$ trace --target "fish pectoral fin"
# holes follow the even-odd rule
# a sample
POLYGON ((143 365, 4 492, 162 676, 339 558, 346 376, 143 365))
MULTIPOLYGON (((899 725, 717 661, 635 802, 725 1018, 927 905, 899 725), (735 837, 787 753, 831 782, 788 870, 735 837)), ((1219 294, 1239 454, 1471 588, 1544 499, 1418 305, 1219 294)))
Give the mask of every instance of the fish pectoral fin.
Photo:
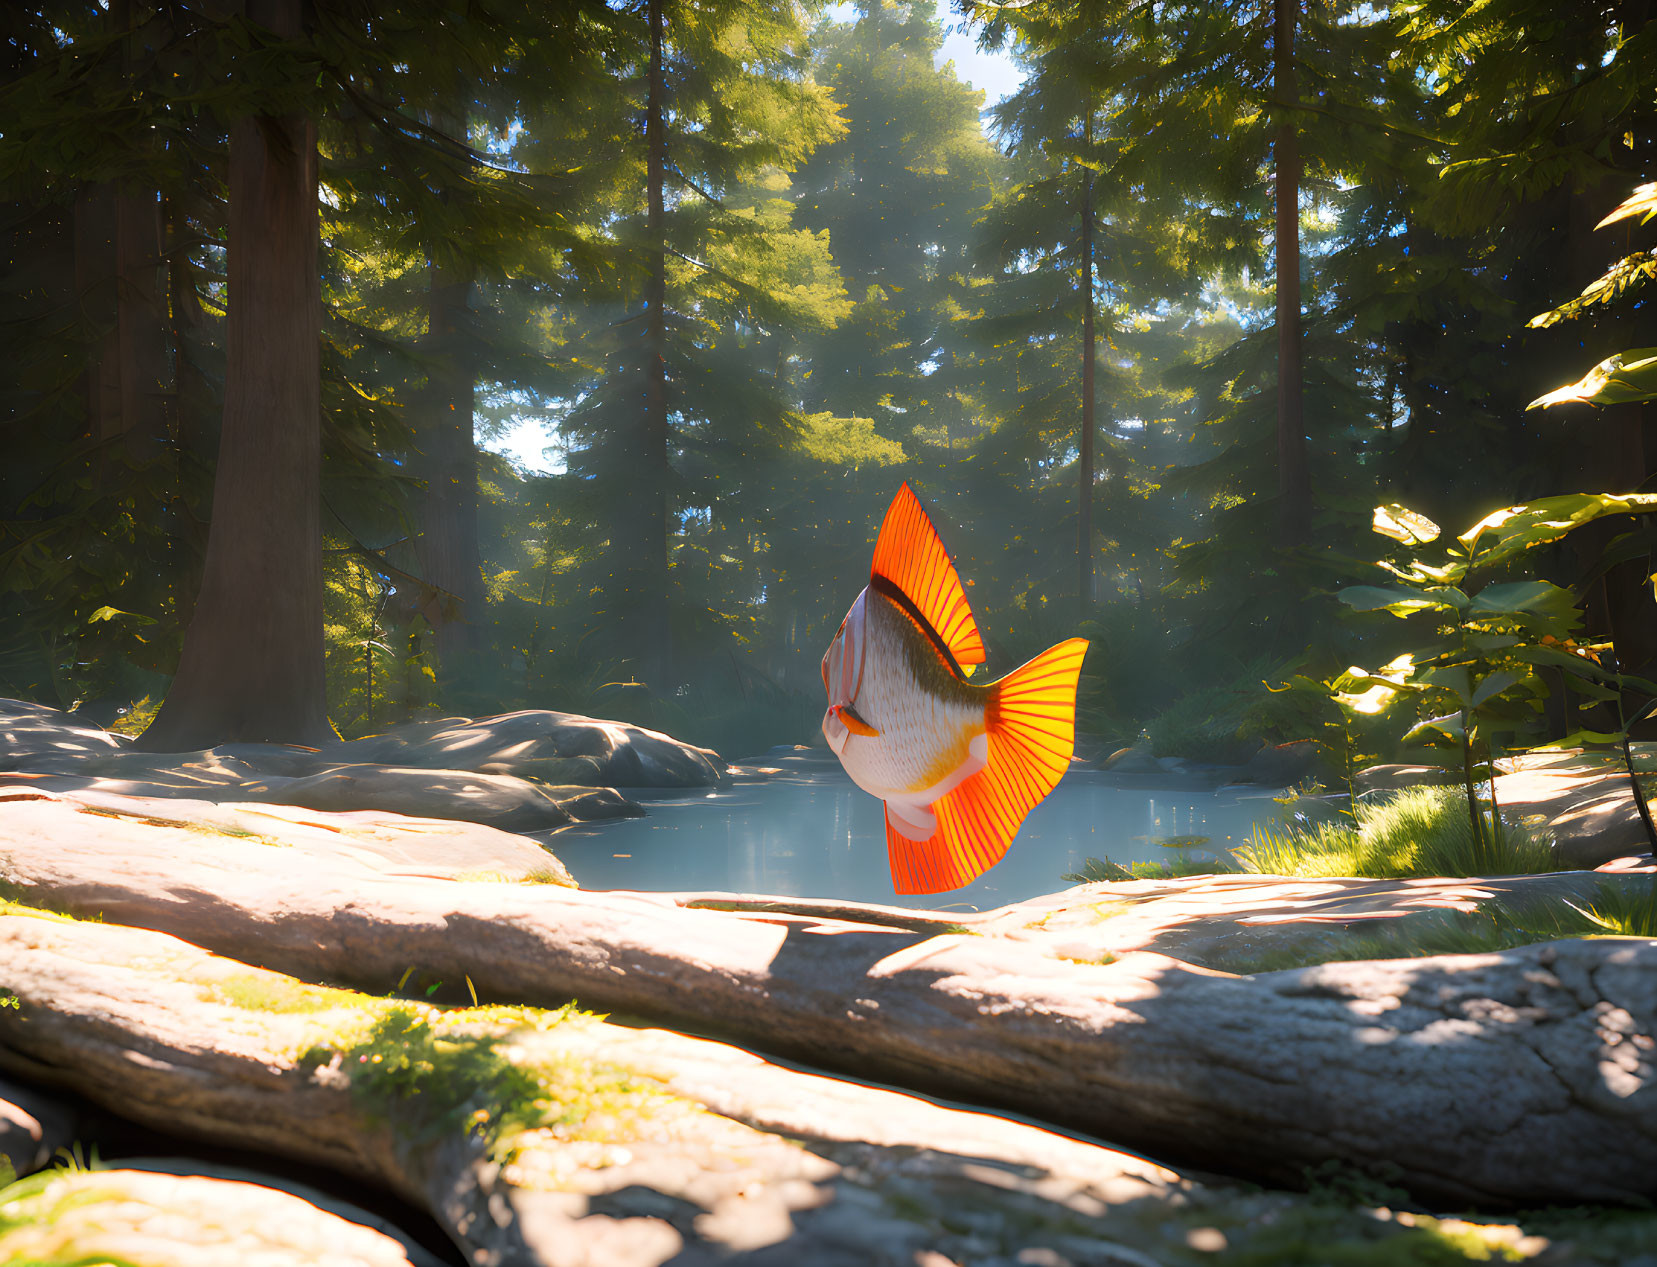
POLYGON ((887 800, 885 804, 889 837, 894 830, 907 841, 926 842, 937 830, 937 817, 926 807, 899 800, 887 800))
POLYGON ((843 723, 851 733, 867 737, 877 737, 881 732, 867 723, 856 711, 853 705, 847 704, 839 707, 837 711, 843 723))

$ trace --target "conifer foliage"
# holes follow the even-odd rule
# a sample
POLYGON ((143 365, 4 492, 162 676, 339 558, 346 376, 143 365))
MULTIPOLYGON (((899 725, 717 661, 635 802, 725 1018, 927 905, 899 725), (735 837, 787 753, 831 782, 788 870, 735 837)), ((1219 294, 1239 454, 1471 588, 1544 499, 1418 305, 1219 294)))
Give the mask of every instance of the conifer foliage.
MULTIPOLYGON (((964 0, 948 17, 1018 67, 1020 84, 989 102, 943 60, 944 23, 926 0, 867 0, 823 10, 751 0, 484 0, 375 6, 351 0, 252 0, 245 5, 67 0, 8 9, 0 60, 0 690, 110 717, 118 706, 166 700, 144 743, 174 750, 242 738, 309 742, 425 715, 539 705, 625 716, 733 747, 812 737, 822 648, 858 587, 881 514, 901 479, 922 492, 973 591, 993 662, 1086 631, 1100 648, 1083 673, 1084 730, 1225 754, 1299 724, 1259 683, 1368 661, 1369 629, 1340 619, 1333 592, 1373 567, 1372 507, 1398 501, 1446 523, 1563 490, 1650 491, 1649 405, 1582 376, 1611 356, 1657 345, 1640 282, 1656 271, 1630 214, 1596 228, 1652 172, 1657 32, 1637 0, 1380 6, 1349 0, 964 0), (502 437, 532 432, 550 455, 532 471, 501 455, 502 437)), ((1543 560, 1638 674, 1657 660, 1646 529, 1604 523, 1543 560)))

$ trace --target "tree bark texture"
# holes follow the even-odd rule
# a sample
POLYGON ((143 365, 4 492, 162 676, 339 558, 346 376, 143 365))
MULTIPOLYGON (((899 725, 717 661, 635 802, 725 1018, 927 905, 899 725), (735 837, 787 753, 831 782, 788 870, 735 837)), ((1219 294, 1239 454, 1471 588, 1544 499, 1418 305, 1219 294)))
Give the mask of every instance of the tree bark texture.
MULTIPOLYGON (((475 1019, 452 1041, 498 1041, 518 1067, 555 1070, 544 1104, 559 1129, 518 1136, 507 1164, 494 1163, 466 1118, 427 1106, 452 1089, 432 1086, 401 1102, 362 1098, 356 1085, 360 1065, 327 1057, 351 1041, 352 1026, 397 1006, 385 1000, 334 996, 335 1010, 284 1011, 279 1002, 302 991, 295 983, 150 931, 0 916, 0 962, 17 1005, 0 1015, 0 1068, 32 1083, 71 1089, 138 1123, 224 1145, 267 1152, 331 1168, 384 1187, 432 1213, 472 1263, 559 1267, 647 1267, 739 1261, 761 1267, 905 1267, 933 1261, 1029 1262, 1028 1251, 1067 1252, 1060 1261, 1107 1261, 1077 1252, 1119 1239, 1153 1246, 1177 1229, 1259 1215, 1259 1198, 1207 1191, 1150 1162, 1031 1125, 783 1067, 714 1042, 578 1018, 550 1024, 475 1019), (624 1076, 643 1111, 629 1118, 625 1102, 604 1127, 583 1120, 591 1082, 624 1076)), ((505 1103, 487 1083, 466 1106, 495 1121, 505 1103)))
MULTIPOLYGON (((316 745, 330 736, 324 694, 320 509, 320 339, 316 127, 309 117, 293 116, 240 118, 231 128, 228 316, 225 403, 204 576, 178 670, 161 712, 139 742, 159 752, 197 749, 228 741, 269 741, 316 745)), ((302 0, 250 0, 248 17, 289 40, 302 37, 302 0)))
MULTIPOLYGON (((566 1001, 713 1035, 793 1060, 1018 1111, 1172 1161, 1292 1185, 1331 1157, 1362 1168, 1387 1168, 1417 1195, 1462 1202, 1644 1201, 1657 1195, 1657 1064, 1657 942, 1560 941, 1491 954, 1345 963, 1240 978, 1126 946, 1115 958, 1082 935, 1102 925, 1081 899, 1068 943, 1030 930, 1063 922, 1030 904, 970 923, 980 935, 952 931, 948 912, 923 925, 915 912, 794 913, 785 899, 730 911, 684 908, 671 896, 326 873, 297 852, 196 833, 149 854, 126 843, 88 864, 93 843, 11 840, 0 878, 25 888, 30 901, 176 935, 200 946, 311 980, 342 981, 374 994, 394 990, 412 967, 443 981, 469 980, 482 998, 555 1006, 566 1001)), ((1227 877, 1225 887, 1272 888, 1298 919, 1312 898, 1364 885, 1227 877)), ((1110 906, 1151 890, 1115 885, 1091 897, 1110 906)), ((1445 900, 1467 903, 1477 885, 1444 881, 1445 900)), ((1428 895, 1419 883, 1402 895, 1417 904, 1428 895)))
MULTIPOLYGON (((1081 216, 1081 285, 1083 301, 1082 400, 1078 470, 1078 605, 1083 615, 1090 611, 1094 600, 1095 576, 1092 543, 1092 513, 1095 455, 1095 372, 1096 346, 1094 284, 1094 172, 1091 167, 1084 169, 1081 216)), ((1092 122, 1090 114, 1083 126, 1091 157, 1092 122)))
POLYGON ((647 681, 661 681, 671 672, 672 654, 671 632, 664 612, 669 596, 668 549, 668 487, 670 483, 667 346, 667 311, 665 188, 667 159, 667 95, 664 66, 665 17, 664 0, 649 0, 648 15, 651 43, 646 121, 648 274, 645 295, 646 310, 640 497, 631 512, 637 516, 639 552, 635 580, 637 591, 629 596, 632 650, 647 681))
MULTIPOLYGON (((415 473, 424 483, 414 547, 423 579, 453 598, 442 610, 434 629, 439 673, 448 681, 466 677, 480 648, 485 602, 477 519, 478 500, 477 457, 474 429, 476 367, 472 332, 468 329, 471 298, 476 276, 476 267, 466 260, 441 261, 434 248, 429 266, 428 332, 420 347, 429 362, 427 385, 420 399, 415 434, 418 466, 415 473)), ((465 138, 465 95, 457 90, 450 110, 434 119, 434 125, 463 142, 465 138)))
MULTIPOLYGON (((75 284, 83 315, 94 338, 84 381, 87 439, 97 448, 100 479, 107 475, 110 463, 121 458, 142 461, 165 437, 169 377, 167 290, 160 199, 154 190, 129 189, 107 181, 82 190, 75 203, 75 284)), ((135 59, 132 0, 112 0, 107 20, 112 31, 127 32, 124 56, 129 66, 135 59)))
POLYGON ((1281 113, 1274 149, 1276 292, 1276 318, 1278 342, 1277 446, 1280 543, 1288 548, 1306 543, 1310 533, 1311 495, 1303 401, 1299 227, 1299 196, 1301 177, 1298 125, 1293 109, 1299 104, 1294 49, 1300 0, 1274 0, 1274 99, 1281 113))
POLYGON ((75 273, 82 309, 96 336, 85 380, 87 438, 100 449, 100 470, 116 455, 116 447, 124 442, 131 456, 140 459, 165 436, 169 370, 160 204, 154 194, 121 191, 109 183, 90 187, 77 200, 75 210, 75 273))

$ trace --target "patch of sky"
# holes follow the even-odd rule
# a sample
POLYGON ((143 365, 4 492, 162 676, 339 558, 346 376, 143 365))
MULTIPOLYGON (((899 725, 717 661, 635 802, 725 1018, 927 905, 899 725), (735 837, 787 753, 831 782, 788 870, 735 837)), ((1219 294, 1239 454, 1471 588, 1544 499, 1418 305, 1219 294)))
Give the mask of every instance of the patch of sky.
MULTIPOLYGON (((989 110, 1022 85, 1025 75, 1008 52, 996 51, 984 52, 977 48, 977 24, 971 23, 946 0, 937 0, 935 17, 944 27, 944 40, 935 58, 935 65, 939 67, 952 61, 958 79, 985 93, 984 110, 980 118, 987 133, 990 128, 989 110)), ((838 22, 856 22, 860 12, 860 5, 842 0, 823 9, 823 17, 838 22)))

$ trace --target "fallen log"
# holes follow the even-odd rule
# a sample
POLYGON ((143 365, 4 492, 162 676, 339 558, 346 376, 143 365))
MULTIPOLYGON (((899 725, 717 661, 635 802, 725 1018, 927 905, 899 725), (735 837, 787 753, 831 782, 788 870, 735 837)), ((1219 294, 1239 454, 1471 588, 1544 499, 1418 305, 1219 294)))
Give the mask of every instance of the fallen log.
MULTIPOLYGON (((430 1209, 473 1263, 608 1267, 723 1261, 827 1267, 894 1267, 962 1260, 995 1265, 1067 1261, 1142 1267, 1165 1245, 1273 1242, 1293 1232, 1296 1199, 1205 1189, 1145 1160, 1016 1122, 780 1067, 731 1047, 670 1033, 624 1029, 581 1014, 515 1008, 437 1009, 306 986, 147 931, 14 914, 0 918, 0 963, 18 1006, 0 1010, 0 1065, 15 1076, 72 1089, 143 1124, 340 1169, 430 1209)), ((1336 1241, 1409 1234, 1358 1212, 1318 1213, 1319 1224, 1336 1241)))
MULTIPOLYGON (((1330 1158, 1390 1174, 1417 1194, 1459 1201, 1528 1203, 1643 1200, 1657 1194, 1657 1098, 1649 1089, 1657 1014, 1657 943, 1567 940, 1491 954, 1336 964, 1241 979, 1144 952, 1096 963, 1056 956, 1051 942, 892 927, 800 915, 683 909, 667 896, 331 873, 293 851, 175 831, 137 849, 129 830, 117 852, 90 838, 1 847, 0 877, 44 903, 178 936, 297 976, 389 991, 415 967, 493 998, 552 1005, 566 999, 736 1041, 811 1064, 1023 1112, 1182 1163, 1290 1184, 1330 1158)), ((27 842, 32 801, 6 807, 9 839, 27 842)))

